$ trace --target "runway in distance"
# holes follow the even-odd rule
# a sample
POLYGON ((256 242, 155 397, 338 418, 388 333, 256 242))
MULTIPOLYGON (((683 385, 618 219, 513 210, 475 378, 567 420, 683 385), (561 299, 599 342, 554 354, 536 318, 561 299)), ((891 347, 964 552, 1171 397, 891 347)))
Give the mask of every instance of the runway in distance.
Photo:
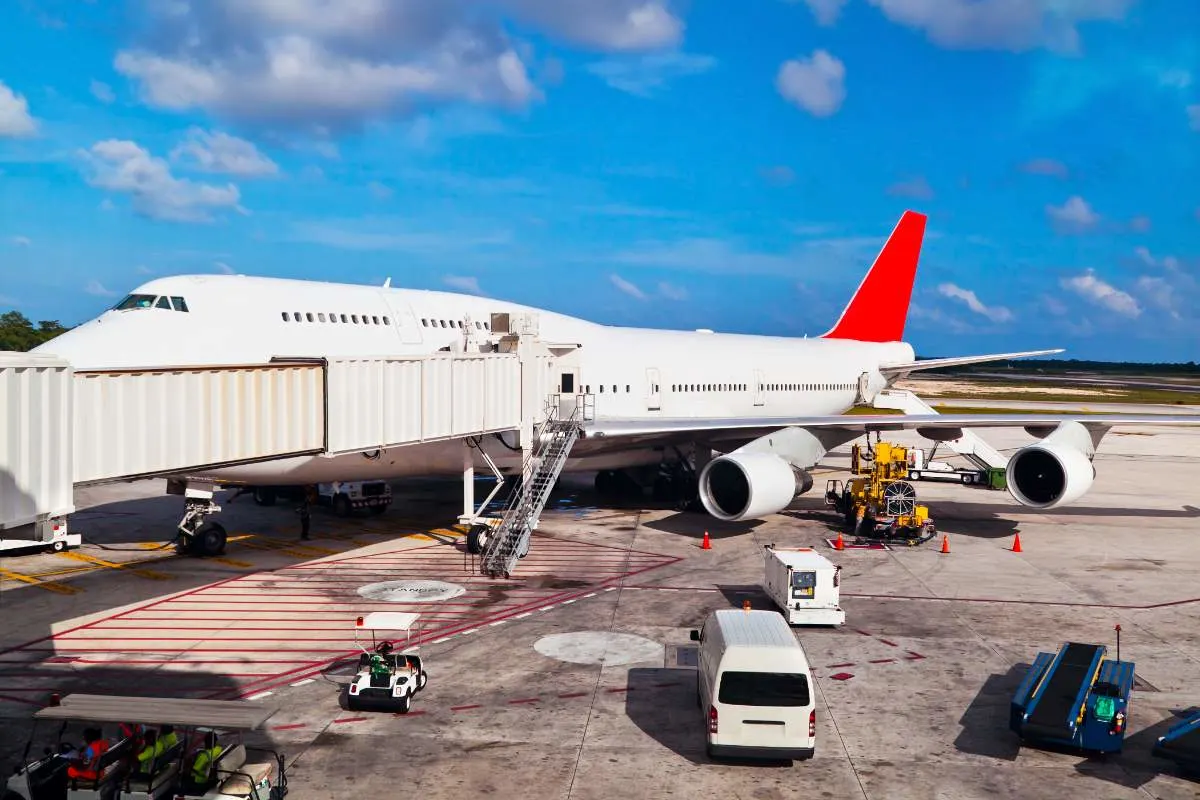
MULTIPOLYGON (((794 338, 608 326, 518 304, 454 293, 245 276, 193 275, 157 279, 143 284, 107 312, 34 350, 68 359, 76 370, 258 364, 276 357, 364 357, 430 354, 447 348, 488 347, 492 312, 537 313, 542 341, 579 345, 583 366, 554 376, 559 394, 585 393, 594 397, 594 417, 571 452, 564 471, 598 471, 598 485, 629 477, 642 481, 665 468, 686 476, 709 514, 732 522, 778 513, 814 483, 809 471, 829 451, 871 431, 913 429, 929 439, 956 439, 967 428, 1018 426, 1041 440, 1014 453, 1006 469, 1010 494, 1023 505, 1046 509, 1079 499, 1094 482, 1094 451, 1111 425, 1200 425, 1200 416, 1144 415, 997 414, 842 416, 915 370, 1063 352, 1048 350, 917 361, 903 334, 926 223, 924 214, 904 212, 836 324, 819 338, 794 338), (687 451, 707 451, 694 461, 687 451)), ((247 486, 297 485, 341 481, 463 474, 463 444, 458 440, 391 448, 371 460, 358 453, 333 457, 308 456, 218 469, 185 476, 247 486)), ((520 472, 520 452, 498 435, 483 443, 502 472, 520 472)), ((477 470, 486 465, 476 452, 477 470)))

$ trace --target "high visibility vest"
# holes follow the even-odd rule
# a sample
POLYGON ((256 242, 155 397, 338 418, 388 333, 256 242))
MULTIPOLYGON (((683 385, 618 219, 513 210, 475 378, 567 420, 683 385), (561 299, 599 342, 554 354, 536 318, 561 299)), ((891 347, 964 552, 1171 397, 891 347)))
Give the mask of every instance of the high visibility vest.
POLYGON ((178 736, 173 732, 161 736, 157 741, 162 744, 163 751, 167 750, 178 744, 178 736))
POLYGON ((213 763, 222 751, 221 745, 217 745, 209 749, 203 749, 198 752, 195 757, 192 768, 192 779, 195 784, 206 784, 209 779, 209 774, 213 763))
POLYGON ((139 767, 144 770, 148 768, 152 762, 154 758, 164 753, 166 748, 161 740, 156 740, 154 744, 146 746, 138 755, 139 767))
POLYGON ((93 780, 98 777, 97 768, 100 759, 109 748, 109 742, 104 739, 98 739, 88 745, 83 756, 83 766, 79 767, 72 765, 68 768, 68 776, 72 777, 93 780))

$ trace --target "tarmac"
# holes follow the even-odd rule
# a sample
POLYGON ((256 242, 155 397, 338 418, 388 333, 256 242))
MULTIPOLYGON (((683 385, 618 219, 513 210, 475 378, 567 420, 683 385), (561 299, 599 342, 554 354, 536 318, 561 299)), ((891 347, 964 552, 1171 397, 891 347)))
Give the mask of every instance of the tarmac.
MULTIPOLYGON (((224 558, 178 557, 165 545, 180 515, 179 498, 163 496, 159 480, 79 491, 72 525, 89 543, 76 552, 0 558, 0 766, 8 775, 30 736, 32 714, 54 691, 258 699, 279 706, 260 739, 288 756, 290 799, 380 796, 395 790, 424 797, 657 798, 682 796, 859 798, 1200 797, 1200 784, 1149 753, 1154 740, 1200 699, 1200 496, 1200 433, 1156 427, 1112 430, 1100 447, 1092 491, 1071 506, 1045 511, 1020 507, 1006 492, 932 482, 915 484, 938 527, 938 538, 919 547, 833 551, 839 520, 822 502, 825 479, 846 477, 848 447, 831 453, 815 471, 815 488, 783 512, 760 521, 731 524, 638 501, 600 506, 583 475, 566 477, 544 514, 529 555, 506 581, 482 578, 453 526, 462 496, 456 481, 396 484, 396 503, 384 516, 340 519, 323 510, 313 513, 312 540, 302 542, 292 506, 257 507, 248 496, 219 498, 231 540, 224 558), (695 651, 687 633, 718 607, 772 607, 761 589, 764 545, 814 546, 841 566, 845 625, 835 629, 795 629, 815 669, 818 751, 807 763, 712 762, 705 754, 703 718, 696 701, 695 651), (1021 746, 1007 726, 1010 698, 1035 655, 1079 640, 1115 645, 1114 625, 1121 624, 1121 657, 1137 664, 1125 751, 1104 759, 1021 746), (373 610, 413 610, 423 615, 415 635, 431 679, 408 715, 344 710, 343 687, 354 668, 354 617, 373 610), (1019 531, 1023 552, 1010 549, 1019 531), (706 530, 713 549, 699 547, 706 530)), ((990 430, 983 436, 1006 453, 1033 440, 1020 431, 990 430)), ((51 732, 38 726, 37 753, 51 732)))

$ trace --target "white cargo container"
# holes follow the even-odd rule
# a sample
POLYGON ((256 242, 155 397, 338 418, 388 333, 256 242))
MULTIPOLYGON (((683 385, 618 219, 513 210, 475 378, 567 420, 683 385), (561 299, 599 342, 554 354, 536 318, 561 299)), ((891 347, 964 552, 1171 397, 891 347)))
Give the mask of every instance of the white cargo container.
POLYGON ((59 550, 80 544, 80 536, 67 533, 66 516, 74 511, 72 476, 72 433, 73 371, 67 361, 51 356, 4 352, 0 356, 0 530, 0 550, 44 546, 59 550), (32 525, 31 531, 17 530, 32 525))
POLYGON ((840 606, 840 566, 835 565, 811 548, 777 548, 772 544, 764 547, 765 561, 765 575, 764 588, 773 601, 782 609, 783 614, 791 625, 839 625, 845 622, 845 612, 840 606))

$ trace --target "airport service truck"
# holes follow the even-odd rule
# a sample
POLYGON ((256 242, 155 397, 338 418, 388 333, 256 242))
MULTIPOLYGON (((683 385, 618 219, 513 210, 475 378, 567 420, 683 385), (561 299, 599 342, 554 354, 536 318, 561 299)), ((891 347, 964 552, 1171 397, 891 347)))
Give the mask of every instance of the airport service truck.
POLYGON ((790 625, 841 625, 845 620, 845 613, 839 604, 840 568, 811 548, 779 548, 772 544, 764 546, 765 562, 765 574, 764 589, 780 609, 790 625))
MULTIPOLYGON (((376 480, 372 481, 352 481, 317 484, 317 505, 330 506, 338 516, 347 516, 354 510, 365 509, 374 514, 381 514, 389 507, 392 501, 391 487, 386 481, 376 480)), ((298 502, 303 501, 305 486, 261 486, 254 488, 253 493, 256 503, 266 506, 273 505, 277 499, 286 499, 298 502)))

